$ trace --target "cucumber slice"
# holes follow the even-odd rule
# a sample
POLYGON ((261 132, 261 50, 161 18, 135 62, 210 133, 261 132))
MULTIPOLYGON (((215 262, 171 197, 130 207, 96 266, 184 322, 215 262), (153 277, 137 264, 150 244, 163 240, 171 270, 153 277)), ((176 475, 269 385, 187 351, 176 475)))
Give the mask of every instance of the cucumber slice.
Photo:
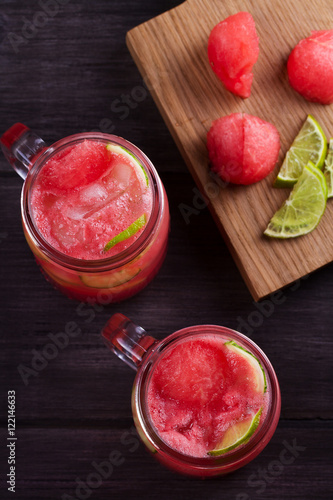
POLYGON ((47 280, 48 279, 49 279, 63 287, 67 288, 70 286, 72 287, 76 285, 77 286, 78 284, 74 282, 72 282, 65 280, 54 274, 42 267, 42 269, 43 273, 47 280))
POLYGON ((84 274, 79 276, 82 283, 89 287, 93 288, 102 289, 108 289, 117 287, 124 284, 128 282, 137 276, 141 272, 141 268, 137 268, 135 272, 125 269, 117 271, 110 273, 95 275, 84 274))
POLYGON ((63 269, 58 269, 60 268, 55 269, 53 265, 48 262, 50 261, 45 261, 40 263, 39 263, 45 275, 50 277, 53 281, 63 286, 76 286, 80 285, 77 274, 70 273, 63 269))

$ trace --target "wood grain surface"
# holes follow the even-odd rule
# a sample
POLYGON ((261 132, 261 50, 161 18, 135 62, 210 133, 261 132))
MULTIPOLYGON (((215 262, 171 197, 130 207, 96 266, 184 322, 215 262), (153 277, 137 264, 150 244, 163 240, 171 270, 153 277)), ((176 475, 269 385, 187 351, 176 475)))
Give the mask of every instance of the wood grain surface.
POLYGON ((171 229, 167 257, 158 275, 146 289, 128 301, 99 308, 87 306, 83 315, 80 303, 70 300, 54 289, 43 277, 24 238, 20 216, 20 196, 22 181, 0 153, 0 333, 0 500, 123 500, 331 500, 333 487, 333 379, 332 374, 333 352, 332 332, 333 266, 329 265, 258 302, 254 301, 207 207, 203 204, 187 222, 178 208, 183 204, 190 206, 198 199, 198 190, 126 46, 125 37, 129 30, 179 5, 181 0, 77 0, 59 2, 59 11, 14 51, 8 37, 10 33, 20 36, 25 22, 31 22, 46 1, 4 0, 0 8, 0 103, 0 135, 15 122, 21 121, 41 135, 49 144, 65 136, 83 131, 100 130, 117 134, 133 142, 147 154, 159 172, 170 201, 171 229), (201 324, 224 325, 242 332, 258 344, 271 360, 279 380, 282 396, 282 411, 278 427, 270 443, 255 460, 229 476, 207 481, 191 479, 178 475, 161 466, 147 452, 134 433, 132 444, 127 441, 133 430, 130 396, 135 373, 108 351, 99 332, 114 312, 123 313, 160 340, 178 329, 201 324), (30 368, 35 351, 41 353, 51 341, 51 336, 63 331, 68 322, 75 322, 81 333, 24 384, 18 368, 21 364, 30 368), (16 493, 8 492, 7 476, 9 469, 6 441, 8 434, 7 392, 16 391, 16 493), (95 467, 116 452, 123 458, 109 476, 98 482, 97 476, 90 491, 76 491, 79 480, 87 484, 95 467), (288 463, 281 463, 286 447, 295 444, 302 449, 286 456, 288 463))
POLYGON ((280 0, 269 2, 265 0, 188 0, 179 6, 131 30, 127 35, 127 44, 136 63, 146 81, 160 111, 183 157, 201 192, 210 203, 210 209, 253 296, 257 300, 332 261, 333 257, 333 204, 329 203, 319 227, 309 235, 293 240, 272 240, 263 236, 263 232, 272 216, 289 194, 289 190, 272 188, 272 184, 285 154, 309 113, 313 114, 322 125, 328 137, 333 135, 333 107, 310 103, 294 92, 287 82, 286 63, 289 53, 299 40, 309 35, 311 31, 332 28, 333 5, 325 0, 310 0, 291 2, 280 0), (209 163, 206 147, 206 135, 214 119, 235 112, 246 112, 257 116, 274 124, 280 132, 281 148, 279 163, 274 172, 261 182, 245 187, 227 185, 217 182, 210 174, 209 163), (209 66, 207 55, 207 42, 210 31, 218 22, 239 11, 249 11, 254 18, 260 41, 260 56, 254 68, 254 80, 250 98, 244 100, 226 91, 209 66))

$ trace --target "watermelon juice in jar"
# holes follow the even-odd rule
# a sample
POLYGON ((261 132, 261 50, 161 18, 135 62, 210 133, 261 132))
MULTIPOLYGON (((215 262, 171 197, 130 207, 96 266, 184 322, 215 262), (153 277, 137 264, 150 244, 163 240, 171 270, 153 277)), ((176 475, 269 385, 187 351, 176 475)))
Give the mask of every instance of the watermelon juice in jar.
POLYGON ((47 279, 69 297, 84 301, 93 300, 103 304, 121 301, 133 295, 145 287, 157 273, 165 257, 169 227, 169 214, 167 197, 164 188, 152 163, 137 147, 120 137, 95 132, 72 135, 48 147, 42 140, 22 124, 16 124, 1 137, 2 149, 12 165, 25 180, 22 192, 21 203, 23 227, 27 241, 47 279))
POLYGON ((116 314, 109 320, 102 333, 111 350, 138 372, 134 382, 132 394, 132 406, 134 421, 140 436, 147 447, 161 463, 178 472, 188 475, 206 477, 227 474, 248 463, 262 451, 273 435, 279 419, 281 402, 279 385, 272 365, 258 346, 245 336, 230 329, 214 325, 203 325, 186 328, 169 336, 164 340, 158 341, 121 314, 116 314))

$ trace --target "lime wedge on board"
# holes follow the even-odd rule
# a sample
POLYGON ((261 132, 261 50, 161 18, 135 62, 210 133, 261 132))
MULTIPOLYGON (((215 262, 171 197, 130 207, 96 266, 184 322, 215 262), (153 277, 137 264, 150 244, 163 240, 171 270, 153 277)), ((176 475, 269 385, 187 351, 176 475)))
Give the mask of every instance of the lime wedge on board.
POLYGON ((318 224, 324 212, 326 205, 328 191, 325 177, 322 171, 317 168, 310 162, 305 167, 300 177, 291 192, 289 197, 274 215, 269 223, 267 228, 264 232, 265 235, 277 238, 289 238, 304 235, 313 230, 318 224))
POLYGON ((325 162, 324 171, 323 170, 326 179, 328 190, 328 198, 329 198, 333 197, 333 138, 331 138, 329 143, 329 147, 327 155, 325 162))
POLYGON ((305 166, 310 160, 316 168, 322 168, 325 160, 327 149, 327 139, 321 127, 312 115, 308 115, 307 118, 292 144, 286 155, 274 184, 275 187, 292 187, 296 182, 300 176, 305 166))

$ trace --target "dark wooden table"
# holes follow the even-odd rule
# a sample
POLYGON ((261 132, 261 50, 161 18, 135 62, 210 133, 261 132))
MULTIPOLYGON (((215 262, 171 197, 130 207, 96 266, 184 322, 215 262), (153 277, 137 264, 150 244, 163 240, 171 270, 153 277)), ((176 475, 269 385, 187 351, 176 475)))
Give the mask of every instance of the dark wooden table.
POLYGON ((207 209, 203 208, 186 223, 178 205, 183 203, 193 206, 195 185, 125 45, 125 34, 131 28, 179 4, 178 0, 93 0, 2 0, 0 9, 1 133, 17 120, 25 123, 50 143, 72 133, 100 130, 123 136, 143 149, 158 169, 168 194, 172 221, 168 254, 160 273, 144 291, 124 303, 95 309, 91 306, 87 315, 78 315, 78 304, 55 291, 43 278, 25 241, 21 227, 19 199, 22 181, 0 156, 1 262, 1 451, 1 498, 38 499, 206 499, 248 500, 253 499, 332 499, 333 411, 332 390, 333 264, 283 291, 277 304, 268 299, 260 304, 254 303, 207 209), (131 415, 130 398, 134 373, 107 350, 99 333, 110 315, 117 311, 127 315, 157 338, 161 338, 185 326, 208 323, 224 325, 242 331, 258 343, 272 361, 279 379, 282 393, 282 414, 276 433, 267 447, 253 462, 228 477, 204 481, 179 476, 159 465, 147 452, 136 436, 131 415), (24 384, 18 367, 32 368, 33 360, 69 322, 75 322, 81 333, 44 366, 30 375, 24 384), (9 457, 7 407, 7 391, 16 391, 15 495, 8 490, 9 457), (103 477, 96 475, 96 466, 116 456, 114 467, 103 477), (289 456, 288 465, 281 457, 289 456))

